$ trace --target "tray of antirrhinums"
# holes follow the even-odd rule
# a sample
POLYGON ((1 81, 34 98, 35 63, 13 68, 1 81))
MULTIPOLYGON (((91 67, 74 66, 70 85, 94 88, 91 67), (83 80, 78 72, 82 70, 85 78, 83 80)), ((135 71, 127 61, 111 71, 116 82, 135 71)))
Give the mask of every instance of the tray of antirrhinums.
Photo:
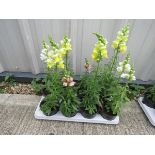
POLYGON ((114 51, 113 57, 109 58, 107 48, 108 43, 105 37, 98 33, 93 33, 97 38, 97 42, 94 47, 92 54, 92 58, 94 63, 92 68, 92 66, 87 58, 85 58, 84 69, 85 67, 85 72, 81 75, 79 80, 74 80, 73 77, 75 77, 72 69, 70 66, 69 59, 70 53, 72 49, 71 44, 71 40, 65 35, 63 39, 59 44, 55 42, 51 36, 49 36, 50 47, 44 40, 42 44, 43 48, 41 54, 41 59, 44 63, 46 67, 46 75, 42 80, 38 80, 39 86, 35 82, 34 84, 39 93, 40 90, 44 95, 42 96, 40 101, 35 112, 35 119, 54 120, 64 121, 85 122, 92 123, 115 124, 119 124, 119 115, 124 105, 129 101, 128 94, 129 88, 128 83, 133 80, 135 80, 134 71, 133 65, 130 65, 130 55, 127 51, 127 45, 129 30, 129 26, 124 26, 118 33, 116 39, 112 42, 112 47, 114 51), (120 54, 124 56, 124 60, 119 63, 119 58, 120 54), (105 59, 109 59, 107 64, 102 65, 105 59), (123 85, 121 82, 123 78, 126 81, 123 85))
POLYGON ((155 126, 155 85, 153 85, 145 89, 145 92, 143 96, 141 97, 139 97, 138 101, 141 107, 146 115, 153 126, 155 126))

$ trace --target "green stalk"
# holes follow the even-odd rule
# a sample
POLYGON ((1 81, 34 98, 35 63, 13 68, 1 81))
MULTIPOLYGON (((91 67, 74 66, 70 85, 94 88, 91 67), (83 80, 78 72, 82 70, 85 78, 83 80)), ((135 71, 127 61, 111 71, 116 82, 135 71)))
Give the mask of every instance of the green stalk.
POLYGON ((113 67, 114 67, 117 60, 118 54, 118 50, 115 50, 114 54, 115 52, 114 56, 111 67, 111 73, 113 71, 113 67))
POLYGON ((101 62, 97 62, 97 67, 95 75, 94 82, 95 82, 97 77, 99 68, 99 63, 101 62))
POLYGON ((65 56, 66 62, 66 71, 68 68, 68 51, 67 51, 65 56))
POLYGON ((96 78, 98 73, 99 67, 99 63, 101 62, 98 62, 97 67, 96 74, 96 78))
POLYGON ((58 71, 58 67, 56 63, 55 70, 56 74, 58 71))

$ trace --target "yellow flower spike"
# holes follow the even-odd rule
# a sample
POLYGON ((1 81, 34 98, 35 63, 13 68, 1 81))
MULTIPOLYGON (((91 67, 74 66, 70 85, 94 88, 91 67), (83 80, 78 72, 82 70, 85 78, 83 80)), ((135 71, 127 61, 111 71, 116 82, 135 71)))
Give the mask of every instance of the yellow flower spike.
POLYGON ((122 39, 123 42, 127 42, 128 41, 128 37, 127 36, 123 36, 122 39))
POLYGON ((66 52, 67 51, 63 48, 62 47, 59 51, 62 57, 65 56, 66 52))
POLYGON ((63 62, 60 62, 58 65, 58 67, 64 69, 65 66, 63 62))
POLYGON ((64 61, 64 56, 72 49, 71 45, 71 41, 66 35, 62 41, 61 40, 61 45, 59 46, 50 36, 49 38, 51 46, 51 47, 50 49, 46 42, 43 42, 43 49, 40 56, 41 56, 41 60, 45 62, 47 66, 47 68, 49 68, 50 69, 55 67, 62 68, 62 69, 65 68, 64 61))
POLYGON ((94 54, 92 54, 92 59, 94 59, 95 61, 96 58, 94 54))
POLYGON ((72 49, 71 46, 71 44, 69 43, 67 43, 65 48, 66 48, 67 51, 72 49))
POLYGON ((62 39, 61 44, 62 48, 64 48, 66 52, 70 52, 68 51, 72 50, 71 43, 70 44, 70 40, 66 35, 63 40, 62 39))
POLYGON ((55 63, 56 63, 62 60, 60 57, 56 57, 55 59, 55 63))
POLYGON ((49 69, 52 68, 53 65, 51 61, 48 61, 47 64, 47 66, 49 69))
POLYGON ((100 62, 104 59, 102 58, 108 58, 107 47, 108 42, 107 42, 106 38, 105 38, 98 33, 95 33, 96 37, 97 35, 98 41, 95 45, 95 47, 92 54, 92 59, 99 63, 100 62))
POLYGON ((126 44, 120 44, 120 52, 122 52, 124 54, 126 52, 127 48, 126 44))
POLYGON ((92 59, 97 60, 98 54, 96 48, 94 48, 92 56, 92 59))
POLYGON ((108 58, 108 54, 106 49, 105 49, 101 51, 101 55, 105 58, 108 58))
POLYGON ((113 41, 112 48, 116 49, 117 47, 118 49, 119 42, 120 41, 117 40, 113 41))

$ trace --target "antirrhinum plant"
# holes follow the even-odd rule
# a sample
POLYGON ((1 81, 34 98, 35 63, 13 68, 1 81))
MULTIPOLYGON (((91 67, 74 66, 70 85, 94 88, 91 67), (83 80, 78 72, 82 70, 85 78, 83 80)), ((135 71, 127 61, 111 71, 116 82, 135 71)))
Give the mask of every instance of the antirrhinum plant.
POLYGON ((118 62, 119 56, 119 54, 125 54, 127 50, 127 45, 126 45, 128 38, 129 30, 129 26, 124 26, 121 31, 119 31, 116 39, 113 43, 112 46, 114 49, 114 54, 112 58, 106 66, 105 64, 101 77, 101 83, 102 87, 101 96, 101 105, 102 110, 103 110, 109 113, 117 115, 120 113, 123 106, 127 101, 129 101, 127 93, 128 93, 129 89, 128 82, 136 79, 134 75, 135 72, 134 69, 133 65, 130 65, 130 55, 128 54, 122 62, 118 62), (126 84, 120 84, 120 83, 122 79, 126 79, 126 84))
MULTIPOLYGON (((64 116, 68 117, 72 117, 79 111, 80 103, 79 99, 77 95, 77 89, 74 87, 75 83, 71 74, 71 70, 69 69, 68 62, 69 52, 66 52, 65 58, 66 58, 65 68, 64 72, 64 76, 62 78, 63 91, 62 95, 62 99, 60 109, 64 116)), ((62 42, 64 45, 64 47, 69 46, 69 47, 71 46, 67 45, 64 44, 68 44, 68 38, 65 37, 64 40, 66 41, 62 42)))
POLYGON ((49 35, 50 47, 44 40, 42 45, 43 47, 43 48, 40 56, 42 61, 45 63, 46 67, 46 75, 43 81, 45 85, 45 91, 50 95, 50 99, 52 99, 52 101, 50 102, 46 102, 46 97, 44 103, 41 107, 41 111, 42 109, 45 114, 47 110, 48 114, 49 112, 49 111, 53 105, 53 104, 58 103, 60 104, 60 101, 62 97, 63 89, 62 82, 61 80, 63 76, 62 72, 65 68, 65 63, 64 61, 65 57, 71 49, 70 38, 69 40, 67 36, 63 37, 65 38, 61 41, 60 45, 54 41, 52 37, 50 36, 49 35))
POLYGON ((72 117, 79 111, 80 103, 79 99, 78 99, 77 95, 76 91, 77 93, 75 86, 74 88, 75 82, 74 83, 73 78, 70 74, 70 71, 66 70, 65 69, 65 74, 63 78, 62 78, 63 90, 62 99, 60 109, 64 116, 68 117, 72 117))
POLYGON ((89 60, 85 59, 85 64, 84 66, 86 70, 86 73, 81 77, 80 88, 80 95, 82 98, 82 110, 88 115, 94 115, 97 111, 97 107, 100 103, 99 101, 100 91, 100 87, 98 78, 100 70, 100 64, 103 60, 104 58, 108 58, 107 51, 107 41, 104 37, 97 33, 94 35, 96 35, 98 40, 96 44, 95 45, 92 55, 92 59, 97 63, 97 68, 96 66, 92 72, 90 72, 90 70, 91 66, 88 61, 89 60))

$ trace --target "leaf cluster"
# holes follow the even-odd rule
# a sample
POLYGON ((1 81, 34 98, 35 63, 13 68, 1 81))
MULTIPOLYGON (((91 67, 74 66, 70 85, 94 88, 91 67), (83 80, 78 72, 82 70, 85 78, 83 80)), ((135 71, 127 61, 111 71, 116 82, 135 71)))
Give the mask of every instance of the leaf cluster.
POLYGON ((43 94, 43 92, 45 85, 43 83, 41 78, 34 78, 31 83, 32 85, 32 87, 34 91, 37 95, 39 95, 43 94))
POLYGON ((133 84, 129 85, 128 95, 127 93, 129 99, 132 100, 138 97, 144 92, 145 88, 146 87, 136 84, 133 84))
POLYGON ((99 100, 100 96, 100 92, 101 88, 98 80, 94 79, 96 78, 95 73, 90 73, 92 74, 86 74, 81 77, 81 80, 79 88, 79 94, 82 99, 82 107, 87 111, 88 111, 89 114, 93 114, 97 112, 97 107, 99 106, 100 102, 99 100))
POLYGON ((100 81, 102 86, 101 91, 101 107, 102 109, 106 109, 107 112, 112 112, 114 114, 119 114, 123 105, 128 101, 127 93, 128 89, 128 85, 121 85, 120 83, 120 79, 116 78, 114 74, 111 74, 110 65, 105 65, 104 69, 101 76, 101 81, 100 81))
POLYGON ((66 116, 68 117, 77 112, 78 112, 80 106, 80 102, 77 96, 76 92, 73 87, 64 87, 63 96, 62 94, 62 99, 60 107, 61 112, 66 116))
POLYGON ((16 82, 13 75, 9 73, 7 74, 6 75, 4 81, 9 84, 13 86, 17 85, 16 84, 16 82))
POLYGON ((57 96, 54 96, 50 94, 46 96, 43 100, 41 106, 40 105, 41 111, 42 111, 48 115, 50 115, 50 114, 52 110, 56 110, 59 106, 59 100, 55 97, 57 96))
POLYGON ((152 103, 155 103, 155 85, 154 85, 150 87, 146 90, 146 95, 148 99, 149 99, 154 102, 152 103))
POLYGON ((0 94, 2 94, 6 92, 4 88, 0 88, 0 94))

